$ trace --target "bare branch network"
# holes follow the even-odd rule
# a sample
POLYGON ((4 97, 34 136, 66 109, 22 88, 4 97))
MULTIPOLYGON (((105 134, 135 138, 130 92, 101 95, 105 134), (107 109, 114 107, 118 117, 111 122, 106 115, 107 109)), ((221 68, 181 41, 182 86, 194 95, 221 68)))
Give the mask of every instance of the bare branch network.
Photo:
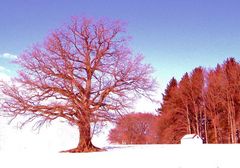
POLYGON ((18 77, 14 79, 9 83, 1 82, 1 91, 6 97, 1 107, 4 112, 14 118, 20 115, 26 116, 26 120, 23 124, 37 120, 37 126, 41 126, 47 121, 51 121, 60 117, 66 119, 70 123, 79 127, 79 130, 86 130, 79 133, 83 136, 89 132, 90 123, 94 123, 100 121, 108 121, 114 119, 116 114, 120 114, 131 106, 133 100, 140 95, 149 97, 155 88, 155 82, 151 76, 153 71, 151 66, 142 63, 143 56, 134 56, 127 44, 128 40, 125 36, 122 24, 119 22, 103 21, 105 20, 95 21, 86 18, 80 19, 74 18, 70 24, 61 29, 56 30, 47 38, 43 44, 39 44, 32 47, 22 54, 15 62, 23 68, 18 73, 18 77))

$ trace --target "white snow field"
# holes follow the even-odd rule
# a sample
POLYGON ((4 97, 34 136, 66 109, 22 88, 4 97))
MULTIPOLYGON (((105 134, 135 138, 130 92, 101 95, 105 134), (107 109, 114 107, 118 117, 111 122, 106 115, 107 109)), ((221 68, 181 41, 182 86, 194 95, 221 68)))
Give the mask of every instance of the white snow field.
POLYGON ((106 148, 108 150, 103 152, 73 154, 67 153, 59 153, 59 151, 69 149, 76 146, 78 138, 77 130, 63 123, 55 123, 49 127, 42 127, 40 134, 33 133, 28 126, 20 130, 15 128, 14 125, 7 125, 3 121, 0 124, 0 168, 76 168, 137 168, 141 167, 146 168, 209 168, 240 168, 240 145, 220 145, 208 144, 190 145, 186 144, 170 145, 110 145, 107 141, 107 131, 104 133, 94 137, 93 143, 97 146, 106 148))
POLYGON ((240 168, 239 158, 240 145, 205 145, 207 144, 199 145, 178 145, 114 145, 106 147, 107 151, 102 152, 73 154, 66 153, 42 152, 33 151, 13 152, 0 152, 0 167, 3 168, 13 167, 28 168, 32 167, 40 168, 67 167, 65 168, 74 167, 84 167, 89 168, 93 167, 112 168, 136 168, 140 167, 149 168, 155 167, 160 168, 240 168))

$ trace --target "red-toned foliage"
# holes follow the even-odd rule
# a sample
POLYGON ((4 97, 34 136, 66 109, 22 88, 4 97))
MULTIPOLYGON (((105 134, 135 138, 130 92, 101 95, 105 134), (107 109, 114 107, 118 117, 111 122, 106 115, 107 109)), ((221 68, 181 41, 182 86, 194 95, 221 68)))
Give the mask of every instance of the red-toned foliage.
POLYGON ((91 142, 92 135, 91 124, 103 121, 109 121, 115 118, 116 115, 126 110, 137 95, 143 95, 149 97, 155 86, 155 81, 151 78, 152 66, 142 63, 143 56, 133 56, 130 49, 127 44, 128 40, 125 35, 123 28, 120 22, 104 21, 94 21, 85 18, 79 19, 74 18, 70 24, 61 29, 56 30, 47 38, 43 44, 33 46, 18 57, 16 63, 21 66, 18 77, 7 83, 1 81, 1 91, 6 97, 1 106, 1 110, 6 114, 14 118, 20 115, 24 116, 26 120, 23 124, 34 121, 36 121, 37 126, 41 126, 46 122, 50 122, 60 117, 66 119, 70 124, 78 127, 80 136, 78 146, 74 149, 68 151, 70 152, 86 152, 99 150, 91 142))
POLYGON ((176 86, 175 82, 171 81, 168 88, 166 89, 161 106, 159 114, 159 123, 158 130, 159 138, 159 143, 178 143, 183 135, 192 133, 200 135, 206 143, 240 143, 240 137, 239 133, 240 129, 240 64, 233 58, 229 58, 221 65, 217 65, 216 69, 205 70, 200 67, 194 69, 190 75, 186 73, 176 86))
POLYGON ((124 117, 119 118, 116 124, 116 127, 110 131, 109 136, 109 140, 111 143, 128 144, 152 144, 157 142, 157 134, 156 130, 157 122, 157 116, 147 113, 132 113, 134 114, 129 114, 122 116, 124 117))

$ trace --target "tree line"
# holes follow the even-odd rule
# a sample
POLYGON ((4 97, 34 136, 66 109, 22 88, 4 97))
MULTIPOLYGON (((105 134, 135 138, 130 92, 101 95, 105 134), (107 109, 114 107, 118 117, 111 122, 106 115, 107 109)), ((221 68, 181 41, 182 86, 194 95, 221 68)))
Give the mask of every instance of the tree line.
POLYGON ((159 109, 157 110, 159 115, 155 118, 158 124, 151 128, 155 131, 157 137, 154 143, 162 143, 166 144, 171 143, 179 143, 181 138, 186 134, 197 134, 201 136, 205 143, 240 143, 240 138, 239 134, 240 128, 240 64, 233 58, 229 58, 222 64, 218 64, 214 69, 206 69, 202 67, 197 67, 190 73, 185 73, 179 82, 174 78, 171 79, 168 84, 163 95, 163 100, 159 109))
POLYGON ((233 58, 229 58, 222 64, 213 69, 207 70, 201 67, 195 68, 190 74, 186 73, 178 83, 174 78, 168 83, 168 85, 163 96, 163 102, 159 111, 159 127, 158 129, 161 143, 177 143, 184 134, 194 133, 200 135, 206 143, 237 143, 239 142, 240 100, 240 64, 233 58), (164 121, 169 123, 167 127, 164 125, 164 121))

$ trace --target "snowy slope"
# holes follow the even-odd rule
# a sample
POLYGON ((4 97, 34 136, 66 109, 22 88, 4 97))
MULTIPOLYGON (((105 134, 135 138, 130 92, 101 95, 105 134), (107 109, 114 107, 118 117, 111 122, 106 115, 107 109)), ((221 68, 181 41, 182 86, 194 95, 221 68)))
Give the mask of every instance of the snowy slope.
POLYGON ((34 167, 40 168, 47 167, 90 167, 98 167, 111 168, 115 167, 124 168, 152 167, 165 168, 240 168, 239 157, 240 145, 134 145, 130 146, 120 145, 116 146, 110 146, 106 147, 108 150, 104 152, 75 154, 44 152, 38 153, 33 151, 31 152, 0 152, 0 167, 23 167, 27 168, 34 167))
POLYGON ((104 152, 92 153, 71 154, 67 153, 58 153, 59 151, 71 148, 76 146, 78 138, 77 130, 64 123, 55 123, 50 127, 43 127, 40 134, 34 134, 28 126, 21 130, 17 130, 13 125, 7 125, 3 121, 0 124, 0 168, 6 168, 11 167, 16 168, 20 167, 29 168, 49 168, 53 167, 60 168, 62 167, 67 168, 71 167, 84 168, 98 167, 99 168, 135 168, 142 167, 150 168, 154 167, 161 168, 240 168, 239 154, 240 152, 240 145, 209 145, 205 144, 201 145, 109 145, 106 140, 108 131, 98 136, 94 137, 94 144, 99 147, 104 147, 108 150, 104 152))

